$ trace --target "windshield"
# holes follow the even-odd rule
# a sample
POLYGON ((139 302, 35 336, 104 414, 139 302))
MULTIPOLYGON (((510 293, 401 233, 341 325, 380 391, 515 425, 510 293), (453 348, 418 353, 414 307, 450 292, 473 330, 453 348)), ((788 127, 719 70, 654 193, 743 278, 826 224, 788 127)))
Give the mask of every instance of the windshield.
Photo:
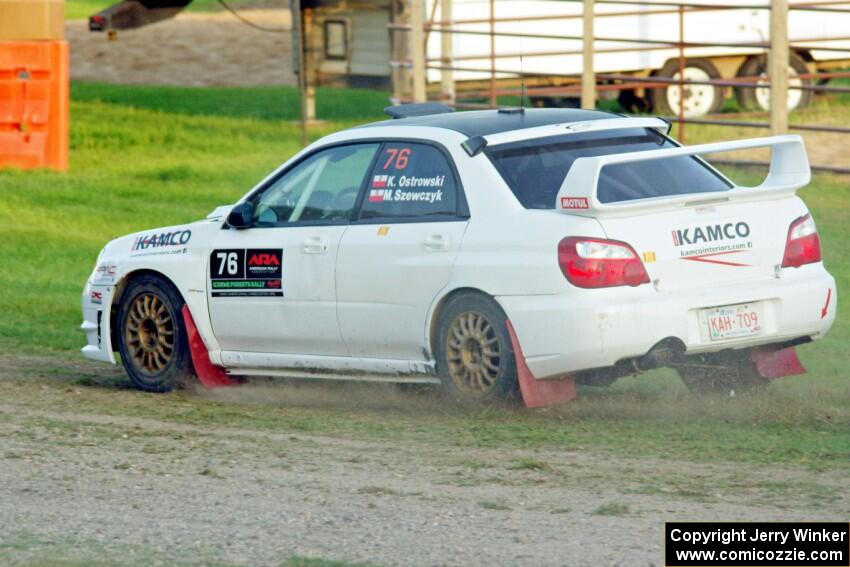
MULTIPOLYGON (((486 149, 486 153, 514 194, 524 207, 532 209, 555 209, 556 196, 573 162, 578 158, 677 147, 671 140, 652 129, 630 128, 580 134, 568 134, 551 138, 528 140, 486 149)), ((699 159, 691 156, 680 157, 605 166, 601 171, 597 196, 600 202, 607 203, 654 197, 729 190, 731 185, 699 159)))

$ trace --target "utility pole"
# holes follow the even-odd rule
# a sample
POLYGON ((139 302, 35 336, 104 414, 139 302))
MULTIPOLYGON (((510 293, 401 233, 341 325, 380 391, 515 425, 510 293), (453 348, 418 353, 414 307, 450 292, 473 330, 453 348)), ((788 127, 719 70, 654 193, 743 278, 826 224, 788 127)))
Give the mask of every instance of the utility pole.
POLYGON ((302 146, 308 145, 308 137, 307 124, 309 117, 309 108, 307 80, 307 70, 305 67, 305 48, 304 44, 305 38, 304 21, 302 15, 301 4, 301 0, 293 0, 292 4, 292 21, 296 29, 297 55, 299 96, 300 100, 300 119, 301 141, 302 146))
POLYGON ((441 20, 442 22, 440 30, 441 36, 441 92, 443 100, 446 104, 453 105, 455 102, 455 87, 453 71, 449 69, 454 66, 453 51, 453 33, 447 30, 453 27, 452 21, 453 17, 453 9, 452 4, 453 0, 441 0, 441 20))
POLYGON ((594 68, 594 0, 583 0, 583 47, 582 58, 583 64, 581 82, 581 108, 586 109, 595 109, 596 101, 596 82, 594 68))
POLYGON ((788 0, 771 0, 770 27, 769 75, 770 81, 770 115, 771 133, 775 135, 787 133, 788 129, 788 79, 789 57, 788 24, 788 0))
POLYGON ((424 8, 422 0, 410 0, 410 31, 413 91, 413 102, 417 103, 426 102, 427 98, 426 93, 424 27, 424 8))

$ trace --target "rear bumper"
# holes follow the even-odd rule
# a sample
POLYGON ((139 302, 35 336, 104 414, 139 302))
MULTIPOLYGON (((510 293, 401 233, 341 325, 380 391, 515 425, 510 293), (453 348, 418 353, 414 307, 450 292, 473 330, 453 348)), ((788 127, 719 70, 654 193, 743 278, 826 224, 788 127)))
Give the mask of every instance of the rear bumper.
POLYGON ((736 349, 781 342, 804 336, 818 339, 828 331, 835 318, 837 299, 835 280, 819 263, 795 269, 784 269, 781 278, 701 289, 670 292, 658 291, 651 285, 590 290, 572 288, 562 295, 502 296, 496 298, 513 324, 530 370, 538 379, 575 371, 611 366, 619 360, 644 355, 661 340, 672 337, 680 339, 690 354, 736 349), (700 309, 756 301, 763 304, 763 331, 755 336, 717 341, 710 340, 706 323, 699 316, 700 309))

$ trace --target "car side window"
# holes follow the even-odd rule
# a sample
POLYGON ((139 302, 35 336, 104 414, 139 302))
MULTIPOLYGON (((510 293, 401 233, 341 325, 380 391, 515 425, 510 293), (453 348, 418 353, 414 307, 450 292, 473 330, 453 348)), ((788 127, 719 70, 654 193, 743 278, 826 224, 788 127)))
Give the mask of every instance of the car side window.
POLYGON ((411 219, 438 216, 454 216, 457 211, 457 184, 453 169, 444 153, 431 145, 401 142, 385 144, 370 173, 367 192, 361 207, 359 219, 411 219))
POLYGON ((334 223, 349 219, 355 204, 364 177, 380 145, 376 143, 339 146, 320 151, 307 158, 286 172, 262 192, 254 201, 254 225, 260 227, 302 222, 312 222, 318 224, 323 222, 334 223))

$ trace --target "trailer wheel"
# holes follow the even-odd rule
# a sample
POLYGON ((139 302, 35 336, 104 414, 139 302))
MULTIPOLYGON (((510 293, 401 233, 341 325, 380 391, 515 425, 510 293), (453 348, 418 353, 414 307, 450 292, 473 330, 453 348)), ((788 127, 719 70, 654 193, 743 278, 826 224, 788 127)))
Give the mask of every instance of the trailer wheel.
MULTIPOLYGON (((723 88, 718 86, 699 84, 685 85, 683 90, 677 85, 655 88, 648 91, 654 112, 659 114, 675 116, 679 114, 681 97, 684 89, 684 115, 688 117, 697 117, 718 112, 722 106, 724 97, 723 88)), ((705 59, 694 58, 685 60, 684 67, 684 78, 696 81, 706 81, 720 78, 720 75, 713 63, 705 59)), ((655 76, 670 79, 679 79, 679 62, 676 58, 666 63, 655 76)))
POLYGON ((648 111, 650 107, 650 103, 646 98, 638 96, 634 89, 620 90, 617 101, 620 106, 625 112, 635 114, 644 113, 648 111))
POLYGON ((770 381, 760 375, 755 364, 750 357, 752 351, 748 350, 698 356, 691 359, 692 365, 684 365, 676 368, 683 382, 690 391, 697 394, 717 394, 728 395, 755 390, 767 385, 770 381))
MULTIPOLYGON (((766 87, 762 88, 735 87, 735 96, 741 108, 747 110, 758 110, 767 111, 770 107, 770 89, 766 87)), ((737 72, 736 77, 764 77, 754 83, 758 85, 767 85, 768 64, 766 55, 748 57, 737 72)), ((792 52, 789 56, 789 87, 798 86, 808 86, 812 84, 812 80, 799 78, 799 74, 805 74, 809 72, 805 62, 798 54, 792 52)), ((804 108, 810 104, 813 96, 812 91, 788 88, 788 109, 804 108)))

